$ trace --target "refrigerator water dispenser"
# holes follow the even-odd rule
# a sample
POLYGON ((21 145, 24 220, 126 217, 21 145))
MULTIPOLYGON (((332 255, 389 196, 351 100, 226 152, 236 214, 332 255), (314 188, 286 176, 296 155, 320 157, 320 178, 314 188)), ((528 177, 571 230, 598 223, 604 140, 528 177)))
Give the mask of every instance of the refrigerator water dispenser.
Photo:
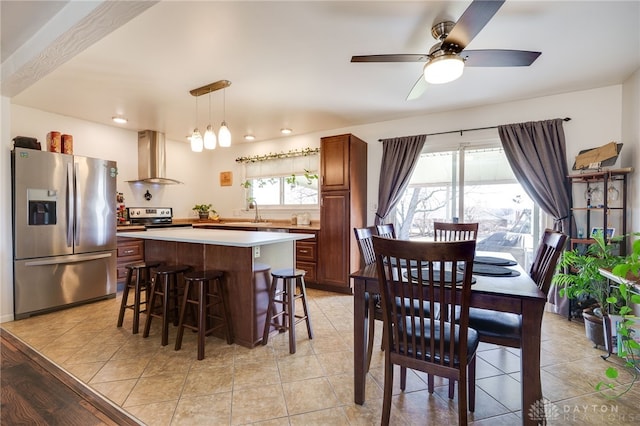
POLYGON ((56 208, 57 210, 57 191, 44 189, 27 189, 28 207, 28 225, 55 225, 57 222, 56 208))

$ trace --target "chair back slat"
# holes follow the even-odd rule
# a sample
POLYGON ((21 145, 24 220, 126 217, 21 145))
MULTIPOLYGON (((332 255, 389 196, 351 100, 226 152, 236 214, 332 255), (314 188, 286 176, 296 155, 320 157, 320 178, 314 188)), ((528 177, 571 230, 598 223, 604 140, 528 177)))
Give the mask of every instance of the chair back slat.
POLYGON ((369 265, 375 263, 375 256, 373 248, 372 237, 376 232, 376 228, 373 226, 369 227, 363 228, 354 228, 354 232, 356 240, 357 241, 362 261, 364 265, 369 265))
POLYGON ((568 237, 566 234, 549 229, 546 229, 544 233, 538 248, 535 259, 530 268, 529 275, 536 283, 538 287, 546 294, 548 293, 553 276, 554 275, 558 259, 564 248, 568 237))
POLYGON ((386 224, 376 225, 377 235, 382 237, 395 239, 396 237, 395 229, 393 223, 388 223, 386 224))
POLYGON ((475 240, 452 242, 411 241, 392 239, 374 236, 373 243, 377 264, 384 318, 385 347, 392 359, 397 357, 412 358, 408 366, 425 371, 419 364, 425 362, 439 366, 435 369, 448 377, 459 377, 452 369, 459 370, 460 363, 467 365, 467 349, 468 315, 471 291, 472 267, 475 249, 475 240), (447 321, 447 315, 440 315, 436 304, 460 307, 460 319, 458 323, 447 321), (431 307, 426 313, 425 305, 431 307))
POLYGON ((478 227, 479 223, 457 223, 435 222, 433 223, 434 229, 434 241, 450 241, 473 240, 477 240, 478 227))

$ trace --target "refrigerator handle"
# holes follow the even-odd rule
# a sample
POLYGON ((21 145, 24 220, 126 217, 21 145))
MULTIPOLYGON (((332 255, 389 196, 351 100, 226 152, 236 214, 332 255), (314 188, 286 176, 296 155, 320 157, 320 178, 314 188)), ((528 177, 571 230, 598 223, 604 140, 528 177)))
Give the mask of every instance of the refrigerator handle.
POLYGON ((79 172, 79 164, 75 162, 74 158, 73 168, 74 167, 72 175, 73 177, 73 190, 74 206, 73 215, 74 235, 73 233, 74 241, 74 247, 78 245, 80 238, 79 234, 80 230, 78 225, 80 222, 80 218, 82 206, 78 195, 78 184, 77 179, 79 172))
POLYGON ((73 169, 73 163, 69 163, 67 166, 67 177, 66 200, 66 219, 67 233, 66 231, 67 246, 71 247, 73 243, 74 225, 75 202, 75 198, 73 196, 74 192, 73 169))
POLYGON ((103 253, 84 255, 80 255, 60 256, 45 258, 38 259, 25 262, 25 266, 29 267, 32 266, 38 266, 51 265, 66 264, 97 260, 112 257, 113 253, 109 252, 107 253, 103 253))

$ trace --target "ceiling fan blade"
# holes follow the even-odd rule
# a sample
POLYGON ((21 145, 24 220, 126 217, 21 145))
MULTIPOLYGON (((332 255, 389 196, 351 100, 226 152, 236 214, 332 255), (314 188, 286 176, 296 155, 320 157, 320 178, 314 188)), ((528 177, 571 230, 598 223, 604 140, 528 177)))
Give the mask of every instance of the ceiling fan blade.
POLYGON ((500 8, 505 0, 474 0, 459 19, 448 35, 442 43, 442 48, 447 49, 452 48, 458 52, 465 48, 471 41, 486 25, 500 8))
POLYGON ((461 57, 465 58, 465 66, 474 67, 502 67, 525 66, 529 66, 540 56, 541 52, 513 50, 489 49, 483 50, 465 50, 460 53, 461 57))
POLYGON ((374 55, 352 56, 351 60, 352 64, 354 62, 425 62, 429 59, 428 55, 424 54, 385 54, 381 55, 374 55))
POLYGON ((426 89, 428 84, 424 78, 422 73, 416 82, 407 96, 406 100, 413 100, 417 99, 422 96, 426 89))

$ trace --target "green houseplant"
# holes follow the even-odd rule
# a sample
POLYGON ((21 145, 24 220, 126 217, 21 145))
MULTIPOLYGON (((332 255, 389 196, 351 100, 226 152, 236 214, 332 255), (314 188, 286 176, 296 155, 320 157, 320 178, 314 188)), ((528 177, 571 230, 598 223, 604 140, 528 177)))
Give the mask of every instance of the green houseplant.
POLYGON ((212 205, 210 204, 197 204, 191 209, 194 211, 198 213, 200 219, 206 219, 209 217, 209 213, 211 212, 215 214, 216 212, 215 210, 211 209, 212 205))
POLYGON ((553 277, 553 283, 560 287, 560 295, 573 299, 581 298, 592 298, 596 303, 592 306, 588 306, 583 311, 583 317, 585 321, 585 330, 587 335, 596 345, 605 346, 603 323, 603 317, 608 314, 611 307, 615 309, 615 305, 611 305, 607 300, 612 293, 607 279, 599 273, 601 268, 610 270, 621 262, 621 257, 613 254, 613 248, 622 241, 624 237, 617 237, 607 241, 601 231, 592 236, 594 242, 587 247, 586 251, 577 249, 564 252, 559 263, 560 272, 553 277))
MULTIPOLYGON (((617 286, 618 293, 610 296, 607 300, 609 304, 619 306, 618 313, 622 320, 615 324, 617 335, 617 355, 625 361, 623 365, 632 376, 632 380, 626 384, 622 384, 618 381, 619 369, 616 365, 608 367, 605 372, 606 379, 598 382, 595 388, 609 398, 617 398, 628 392, 638 379, 640 371, 640 318, 637 314, 640 303, 640 239, 636 239, 633 243, 631 252, 617 263, 612 269, 613 275, 623 278, 617 286)), ((633 233, 635 237, 640 237, 640 233, 633 233)))

